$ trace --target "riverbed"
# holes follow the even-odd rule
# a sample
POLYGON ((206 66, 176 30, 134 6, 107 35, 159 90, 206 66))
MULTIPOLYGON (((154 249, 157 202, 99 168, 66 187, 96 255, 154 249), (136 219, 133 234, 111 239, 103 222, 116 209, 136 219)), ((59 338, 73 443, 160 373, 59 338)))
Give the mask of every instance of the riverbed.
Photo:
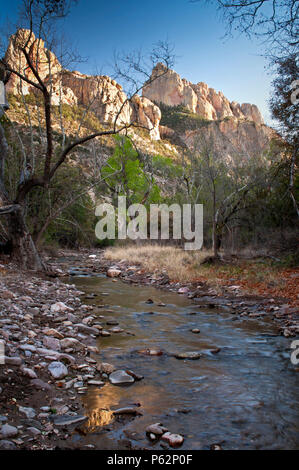
POLYGON ((72 439, 81 445, 98 445, 99 440, 107 442, 107 448, 114 448, 114 443, 129 440, 135 448, 146 448, 161 449, 161 441, 150 442, 145 433, 146 426, 157 422, 162 423, 170 432, 184 435, 184 442, 180 449, 209 449, 214 443, 225 449, 297 449, 299 444, 299 413, 298 374, 290 359, 290 339, 281 336, 273 323, 266 319, 242 318, 228 308, 204 308, 194 304, 186 296, 145 286, 131 285, 99 275, 93 276, 72 276, 70 281, 87 294, 97 294, 93 299, 83 299, 86 304, 95 305, 93 315, 98 314, 103 327, 108 330, 114 328, 106 323, 116 323, 125 331, 97 339, 100 355, 92 355, 97 361, 111 363, 118 369, 129 369, 145 378, 127 386, 114 386, 107 381, 103 387, 91 386, 82 398, 86 413, 89 418, 84 434, 74 434, 72 439), (116 421, 112 411, 119 407, 137 407, 141 416, 116 421), (198 360, 176 359, 175 354, 191 351, 201 352, 201 356, 198 360), (156 357, 138 353, 147 349, 160 350, 164 353, 156 357), (147 303, 150 298, 154 303, 147 303))

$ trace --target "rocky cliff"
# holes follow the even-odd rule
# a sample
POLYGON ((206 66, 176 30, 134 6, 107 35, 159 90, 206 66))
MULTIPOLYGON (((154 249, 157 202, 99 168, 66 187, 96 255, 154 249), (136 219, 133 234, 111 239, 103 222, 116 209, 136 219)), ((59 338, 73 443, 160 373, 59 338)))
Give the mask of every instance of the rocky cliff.
MULTIPOLYGON (((45 48, 44 41, 37 38, 27 30, 19 29, 16 34, 11 37, 5 57, 6 64, 23 73, 32 81, 36 83, 36 78, 28 66, 24 55, 20 50, 29 38, 27 48, 30 59, 37 66, 40 77, 46 82, 51 89, 53 105, 65 104, 82 106, 92 110, 103 123, 112 122, 116 119, 118 125, 136 122, 150 131, 150 135, 153 140, 160 140, 159 127, 161 113, 158 107, 145 97, 136 96, 130 101, 119 84, 107 76, 95 76, 85 75, 77 71, 72 72, 64 69, 55 55, 45 48)), ((34 92, 34 87, 20 79, 13 73, 7 85, 7 92, 26 95, 34 92)))
POLYGON ((158 63, 152 72, 151 78, 151 82, 143 88, 143 96, 158 104, 162 103, 169 106, 174 106, 183 105, 191 112, 199 115, 204 119, 215 120, 223 119, 227 117, 233 117, 250 120, 260 124, 264 122, 261 114, 256 105, 246 103, 240 104, 235 101, 231 102, 226 98, 222 92, 216 92, 213 88, 209 88, 207 84, 201 82, 194 84, 179 76, 175 71, 166 69, 165 65, 158 63))
POLYGON ((272 139, 278 136, 270 127, 265 125, 261 113, 256 105, 247 103, 240 104, 235 101, 230 102, 222 92, 217 92, 206 84, 202 82, 194 84, 181 77, 174 70, 167 70, 163 64, 158 63, 152 72, 151 81, 143 88, 143 95, 160 106, 163 111, 160 132, 162 138, 166 138, 177 143, 181 143, 192 149, 197 146, 202 137, 213 141, 215 148, 225 157, 232 158, 237 153, 248 158, 254 157, 266 151, 272 139))
MULTIPOLYGON (((225 157, 237 152, 252 157, 266 150, 275 133, 265 123, 257 106, 247 103, 240 104, 234 101, 230 102, 222 92, 217 92, 201 81, 195 85, 181 77, 173 70, 167 70, 163 64, 158 63, 152 72, 151 80, 145 84, 142 96, 135 96, 130 100, 116 81, 105 75, 93 76, 64 69, 55 55, 45 48, 44 42, 32 33, 28 42, 27 49, 31 62, 37 65, 39 74, 51 90, 53 106, 64 103, 70 106, 79 106, 92 111, 102 123, 111 123, 117 119, 117 125, 136 123, 148 130, 151 140, 166 139, 190 148, 194 146, 200 134, 204 134, 213 140, 215 144, 225 157), (163 107, 175 109, 180 105, 185 112, 177 115, 178 120, 185 125, 181 128, 176 124, 165 122, 163 107)), ((28 66, 20 48, 24 46, 29 36, 29 30, 20 29, 10 40, 5 59, 10 66, 22 72, 35 83, 36 78, 28 66)), ((17 76, 12 74, 7 86, 7 92, 26 95, 34 92, 34 87, 20 80, 17 76)))

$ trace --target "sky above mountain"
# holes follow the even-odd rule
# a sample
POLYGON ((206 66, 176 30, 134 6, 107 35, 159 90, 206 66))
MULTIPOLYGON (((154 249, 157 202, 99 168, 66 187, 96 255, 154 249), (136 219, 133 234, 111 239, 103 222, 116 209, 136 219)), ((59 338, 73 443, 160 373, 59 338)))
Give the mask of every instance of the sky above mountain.
MULTIPOLYGON (((237 34, 232 38, 224 38, 226 27, 212 4, 192 3, 187 0, 145 0, 141 1, 131 0, 114 0, 109 2, 98 0, 79 0, 61 26, 67 39, 86 60, 74 67, 84 73, 91 74, 97 71, 107 74, 115 52, 131 52, 137 48, 147 52, 160 40, 166 40, 173 44, 176 57, 174 68, 181 76, 194 83, 202 81, 224 94, 230 100, 253 103, 258 105, 267 123, 272 124, 268 107, 271 90, 271 76, 266 68, 267 62, 263 55, 263 47, 256 41, 237 34)), ((0 0, 0 26, 6 25, 7 21, 16 22, 20 0, 0 0)))

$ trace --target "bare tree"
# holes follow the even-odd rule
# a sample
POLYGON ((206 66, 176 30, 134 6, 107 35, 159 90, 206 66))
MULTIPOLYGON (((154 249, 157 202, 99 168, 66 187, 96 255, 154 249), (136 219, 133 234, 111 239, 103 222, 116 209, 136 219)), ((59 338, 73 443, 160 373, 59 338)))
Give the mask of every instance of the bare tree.
POLYGON ((190 0, 191 3, 212 3, 216 4, 227 25, 229 34, 236 30, 249 36, 255 35, 263 40, 267 45, 271 55, 273 55, 273 50, 276 50, 277 54, 281 56, 292 51, 298 50, 299 42, 299 0, 214 0, 210 1, 202 0, 190 0))
MULTIPOLYGON (((24 0, 24 17, 28 26, 28 32, 22 36, 17 45, 20 54, 25 65, 22 69, 18 68, 18 64, 9 64, 2 60, 7 75, 18 77, 22 85, 29 86, 41 100, 41 105, 45 139, 45 147, 43 151, 39 152, 38 165, 32 165, 32 153, 29 157, 30 165, 26 165, 26 170, 20 179, 13 197, 8 194, 4 179, 0 176, 0 196, 3 205, 0 209, 0 215, 9 214, 10 218, 9 224, 13 258, 20 262, 23 267, 38 270, 46 268, 38 253, 25 222, 26 199, 28 194, 35 188, 47 189, 52 179, 61 166, 65 163, 72 151, 96 138, 114 135, 128 130, 131 126, 135 125, 133 121, 127 123, 120 117, 124 108, 142 88, 138 87, 121 105, 113 122, 104 125, 102 129, 89 132, 82 133, 64 140, 62 146, 56 142, 53 133, 54 112, 52 104, 53 94, 53 77, 54 57, 48 49, 45 53, 48 70, 46 79, 41 72, 41 41, 42 35, 47 34, 48 43, 51 43, 51 25, 59 18, 66 16, 72 2, 64 0, 24 0), (30 47, 34 29, 37 33, 38 42, 36 42, 35 61, 30 54, 30 47)), ((160 44, 159 51, 155 50, 151 60, 155 60, 157 56, 166 66, 165 74, 172 63, 173 58, 166 46, 160 44)), ((0 146, 2 175, 7 158, 8 146, 3 129, 0 125, 0 146)), ((142 74, 141 59, 130 56, 126 62, 130 65, 129 69, 142 74)), ((124 77, 129 78, 129 74, 124 72, 124 77)))

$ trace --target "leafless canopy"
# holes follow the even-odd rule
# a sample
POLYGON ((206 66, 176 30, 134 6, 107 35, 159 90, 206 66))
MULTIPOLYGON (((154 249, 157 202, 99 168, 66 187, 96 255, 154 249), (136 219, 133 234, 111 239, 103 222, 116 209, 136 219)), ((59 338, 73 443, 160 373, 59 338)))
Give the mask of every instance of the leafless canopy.
MULTIPOLYGON (((273 54, 273 48, 279 51, 280 55, 285 51, 297 49, 299 44, 299 0, 233 0, 229 1, 225 0, 213 0, 213 3, 217 5, 220 13, 223 17, 228 27, 229 34, 236 30, 249 36, 256 35, 264 40, 273 54)), ((190 0, 191 3, 197 3, 207 1, 205 0, 190 0)))

